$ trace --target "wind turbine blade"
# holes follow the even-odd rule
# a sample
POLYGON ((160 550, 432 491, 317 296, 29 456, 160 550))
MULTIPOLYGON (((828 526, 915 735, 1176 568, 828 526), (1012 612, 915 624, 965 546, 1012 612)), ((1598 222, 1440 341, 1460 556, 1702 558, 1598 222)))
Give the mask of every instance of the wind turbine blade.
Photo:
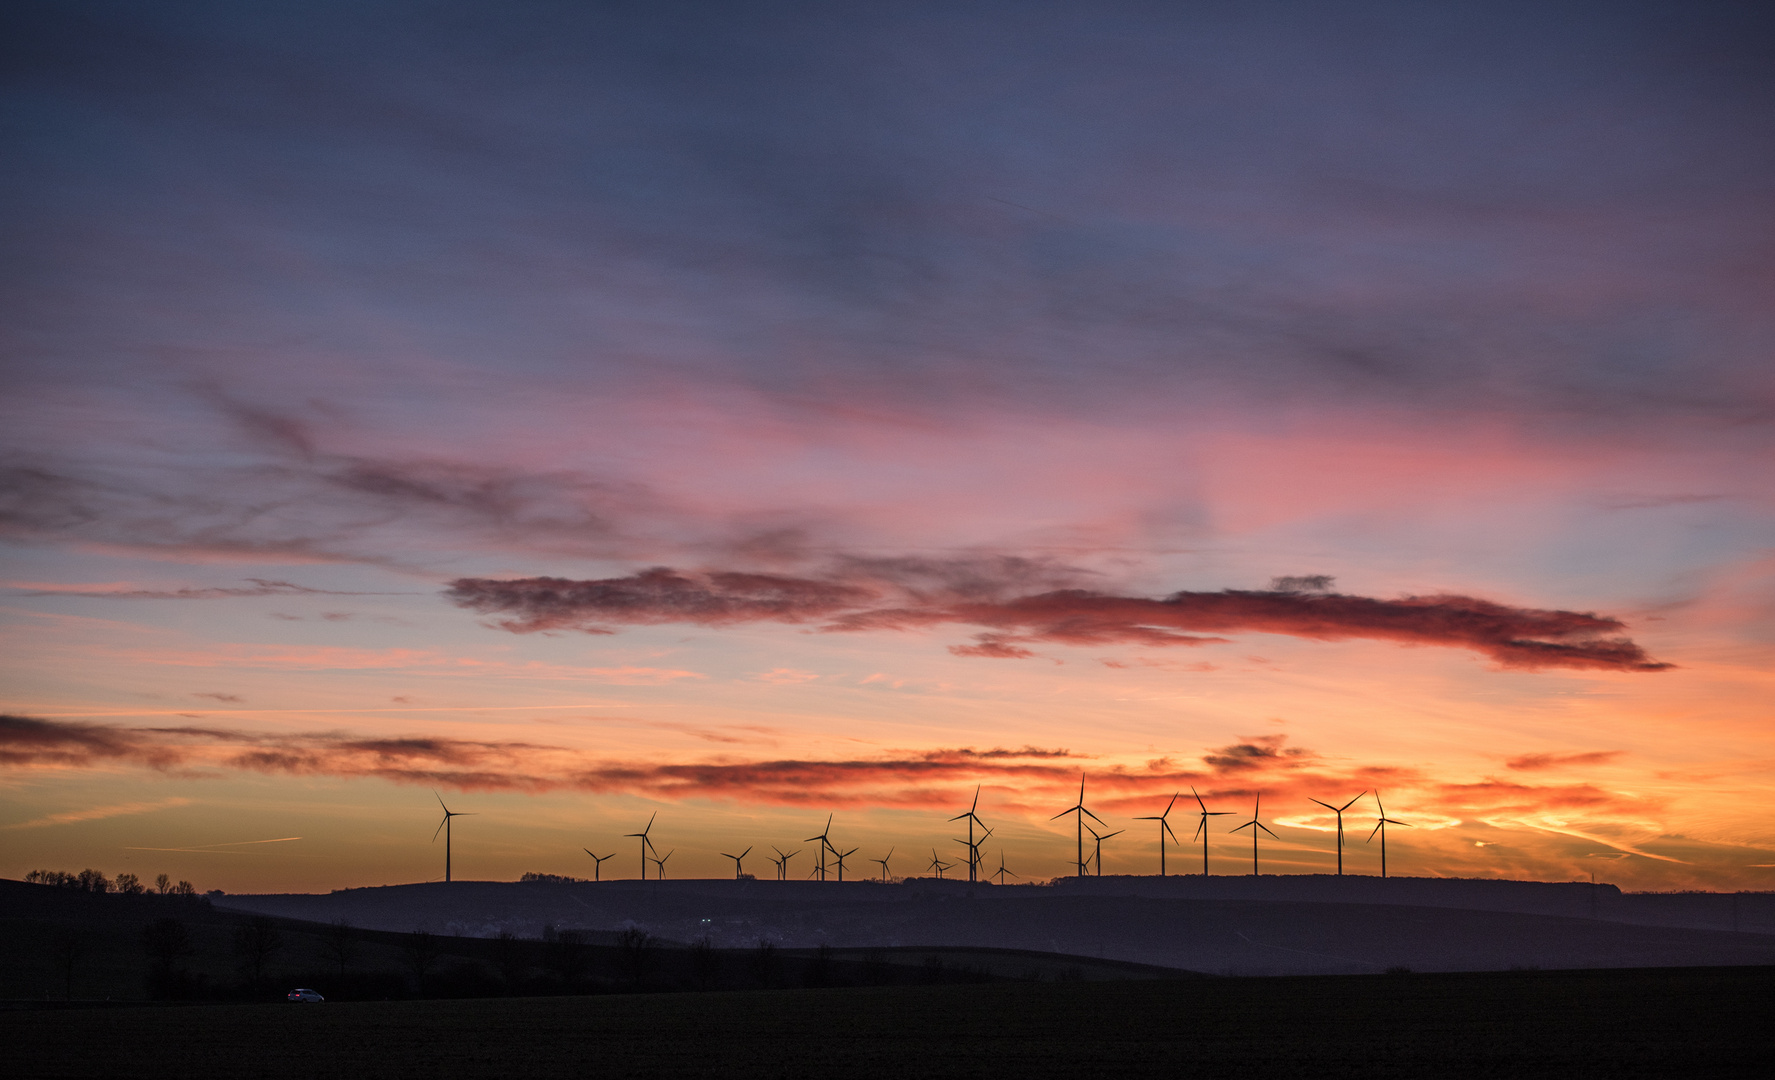
POLYGON ((1106 822, 1090 811, 1081 807, 1084 813, 1092 818, 1102 824, 1107 824, 1106 822))
POLYGON ((1279 839, 1275 833, 1260 822, 1252 822, 1259 828, 1273 837, 1279 839))
POLYGON ((1162 831, 1170 835, 1173 841, 1180 843, 1175 833, 1167 822, 1161 817, 1162 831))
POLYGON ((1207 824, 1204 816, 1199 822, 1198 828, 1192 836, 1192 843, 1195 839, 1199 838, 1206 829, 1207 824))
POLYGON ((1196 799, 1202 811, 1206 813, 1205 804, 1197 791, 1192 786, 1191 788, 1192 796, 1196 799))
POLYGON ((445 818, 441 820, 439 825, 434 832, 433 843, 442 831, 450 816, 446 814, 445 818))
POLYGON ((1364 795, 1367 794, 1366 790, 1349 800, 1344 806, 1339 808, 1340 812, 1345 811, 1364 795))
POLYGON ((1334 807, 1329 804, 1312 797, 1311 801, 1328 809, 1336 812, 1338 808, 1334 807))
POLYGON ((745 851, 741 853, 739 857, 742 858, 749 854, 752 849, 750 845, 745 851))
POLYGON ((1382 827, 1382 823, 1378 821, 1370 835, 1365 842, 1372 842, 1376 834, 1380 832, 1382 827))
POLYGON ((1074 807, 1062 812, 1051 817, 1050 820, 1056 820, 1069 814, 1083 810, 1082 806, 1076 806, 1074 807))
POLYGON ((442 808, 448 813, 448 807, 443 802, 439 793, 434 788, 434 798, 436 798, 442 808))

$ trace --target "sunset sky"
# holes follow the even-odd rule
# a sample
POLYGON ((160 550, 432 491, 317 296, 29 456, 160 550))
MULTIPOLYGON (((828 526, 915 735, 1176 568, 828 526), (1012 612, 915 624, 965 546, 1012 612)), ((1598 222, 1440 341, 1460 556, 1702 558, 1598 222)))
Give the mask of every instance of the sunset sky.
MULTIPOLYGON (((857 874, 891 848, 896 875, 961 855, 951 823, 980 786, 989 860, 1035 880, 1069 872, 1077 785, 1111 830, 1105 873, 1156 872, 1155 814, 1181 789, 1171 870, 1200 868, 1191 785, 1212 808, 1211 870, 1250 872, 1246 821, 1261 791, 1265 873, 1330 872, 1335 860, 1333 804, 1380 789, 1393 874, 1611 880, 1627 888, 1775 888, 1775 25, 1766 5, 1719 3, 326 3, 7 4, 0 417, 0 876, 41 868, 164 873, 228 892, 316 890, 442 878, 436 789, 454 810, 457 878, 573 873, 637 874, 633 833, 650 817, 671 877, 731 875, 725 852, 805 849, 828 817, 857 874)), ((1379 873, 1372 794, 1350 811, 1347 871, 1379 873)))

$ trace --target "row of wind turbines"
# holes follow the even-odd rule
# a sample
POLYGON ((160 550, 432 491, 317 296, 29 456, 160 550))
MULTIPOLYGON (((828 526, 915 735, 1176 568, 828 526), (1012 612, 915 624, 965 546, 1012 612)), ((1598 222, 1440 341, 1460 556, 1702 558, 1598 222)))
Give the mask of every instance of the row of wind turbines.
MULTIPOLYGON (((1086 822, 1086 817, 1108 829, 1108 824, 1085 805, 1085 779, 1082 774, 1077 803, 1049 819, 1075 816, 1075 875, 1102 874, 1102 844, 1126 831, 1100 832, 1086 822), (1087 831, 1093 836, 1093 854, 1086 857, 1082 839, 1087 831)), ((968 881, 1022 876, 1006 869, 1002 847, 997 871, 982 874, 984 856, 981 849, 994 832, 977 814, 981 789, 979 785, 968 809, 947 821, 967 821, 968 837, 953 840, 965 847, 968 881)), ((1345 839, 1344 814, 1365 796, 1372 794, 1376 805, 1375 825, 1366 842, 1380 838, 1381 877, 1387 877, 1386 826, 1413 826, 1387 816, 1378 790, 1365 790, 1339 806, 1316 798, 1310 800, 1336 815, 1337 875, 1342 876, 1345 839)), ((848 859, 860 849, 840 850, 831 840, 832 814, 821 831, 802 843, 818 843, 816 864, 809 876, 825 882, 831 875, 842 883, 848 859)), ((656 811, 641 831, 623 837, 639 840, 640 876, 646 881, 649 862, 654 865, 656 881, 665 879, 666 865, 676 848, 661 855, 650 836, 658 815, 656 811)), ((1176 791, 1160 814, 1137 817, 1131 820, 1158 822, 1159 876, 1167 876, 1167 841, 1183 846, 1167 819, 1183 793, 1176 791)), ((1191 842, 1202 841, 1202 875, 1209 875, 1209 818, 1233 815, 1234 811, 1211 811, 1193 785, 1189 791, 1198 805, 1198 825, 1191 842)), ((1252 842, 1252 875, 1259 875, 1259 832, 1281 839, 1261 820, 1261 791, 1256 796, 1252 818, 1230 829, 1234 833, 1249 830, 1252 842)), ((444 814, 432 841, 441 833, 446 841, 445 883, 451 881, 451 819, 472 814, 451 811, 434 790, 444 814)), ((773 845, 777 881, 789 880, 788 861, 803 853, 803 848, 788 853, 773 845)), ((927 868, 940 879, 958 864, 943 859, 934 848, 927 868)), ((720 853, 734 862, 736 879, 744 876, 743 861, 753 851, 753 845, 738 854, 720 853)), ((594 860, 594 881, 601 881, 602 864, 617 854, 599 855, 584 847, 584 852, 594 860)), ((882 882, 891 878, 890 861, 896 849, 891 847, 885 857, 869 860, 880 865, 882 882)))

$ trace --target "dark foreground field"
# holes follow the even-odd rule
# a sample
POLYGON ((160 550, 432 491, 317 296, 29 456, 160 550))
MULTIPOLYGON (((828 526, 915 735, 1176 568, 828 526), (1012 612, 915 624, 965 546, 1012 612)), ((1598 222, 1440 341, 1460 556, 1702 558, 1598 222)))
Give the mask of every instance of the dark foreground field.
POLYGON ((0 1014, 0 1036, 11 1076, 93 1076, 414 1077, 593 1075, 604 1077, 1078 1077, 1364 1077, 1762 1077, 1775 1059, 1775 969, 1738 968, 1223 979, 1126 983, 1047 983, 727 993, 292 1005, 193 1005, 15 1011, 0 1014))

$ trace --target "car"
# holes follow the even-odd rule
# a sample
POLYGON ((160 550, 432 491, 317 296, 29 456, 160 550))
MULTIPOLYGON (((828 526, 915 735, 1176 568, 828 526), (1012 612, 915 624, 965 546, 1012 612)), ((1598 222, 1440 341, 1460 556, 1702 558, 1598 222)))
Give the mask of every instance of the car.
POLYGON ((326 1000, 317 990, 305 988, 298 988, 290 991, 286 996, 289 1002, 320 1003, 326 1000))

